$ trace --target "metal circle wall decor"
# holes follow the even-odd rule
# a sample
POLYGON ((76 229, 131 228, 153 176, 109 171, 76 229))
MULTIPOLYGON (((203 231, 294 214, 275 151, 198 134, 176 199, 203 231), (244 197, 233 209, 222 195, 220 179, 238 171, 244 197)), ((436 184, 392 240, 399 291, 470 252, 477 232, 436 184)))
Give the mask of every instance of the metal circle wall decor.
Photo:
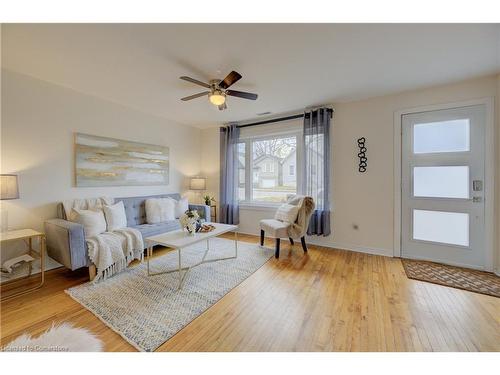
POLYGON ((359 151, 358 155, 359 161, 358 172, 362 173, 366 172, 367 166, 367 159, 366 155, 367 149, 365 145, 366 140, 363 136, 357 140, 358 148, 359 146, 359 151))

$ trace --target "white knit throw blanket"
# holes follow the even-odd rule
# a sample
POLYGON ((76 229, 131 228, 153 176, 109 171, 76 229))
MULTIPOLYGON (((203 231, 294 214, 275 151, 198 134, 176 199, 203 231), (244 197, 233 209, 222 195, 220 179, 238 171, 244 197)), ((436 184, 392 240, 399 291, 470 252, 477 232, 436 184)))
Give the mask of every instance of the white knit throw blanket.
POLYGON ((143 253, 144 247, 141 233, 137 229, 131 228, 124 228, 109 232, 105 232, 93 237, 86 239, 87 248, 90 260, 94 263, 97 269, 97 273, 94 282, 110 277, 124 270, 130 263, 133 259, 143 260, 143 253))

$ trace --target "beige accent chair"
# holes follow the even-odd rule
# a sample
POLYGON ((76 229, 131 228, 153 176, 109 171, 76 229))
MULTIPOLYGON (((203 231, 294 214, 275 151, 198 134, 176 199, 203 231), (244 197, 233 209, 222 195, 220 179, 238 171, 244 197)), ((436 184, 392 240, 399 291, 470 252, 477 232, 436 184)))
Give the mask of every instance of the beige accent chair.
POLYGON ((280 249, 280 242, 281 238, 288 238, 292 246, 294 245, 294 239, 299 239, 300 237, 302 247, 304 252, 307 252, 307 246, 305 240, 305 236, 307 232, 309 221, 314 211, 314 202, 311 197, 295 196, 288 200, 287 204, 300 204, 299 211, 293 230, 290 231, 292 224, 274 219, 264 219, 260 221, 260 245, 264 246, 264 238, 266 234, 270 237, 275 238, 275 258, 279 259, 280 249), (309 206, 306 208, 306 202, 309 202, 309 206))

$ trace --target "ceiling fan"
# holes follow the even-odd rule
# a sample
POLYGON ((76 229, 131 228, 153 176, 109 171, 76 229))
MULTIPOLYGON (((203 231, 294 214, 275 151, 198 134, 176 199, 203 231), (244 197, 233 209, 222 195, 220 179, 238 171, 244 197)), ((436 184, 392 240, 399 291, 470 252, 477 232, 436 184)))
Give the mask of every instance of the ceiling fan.
POLYGON ((180 77, 180 79, 205 87, 210 90, 182 98, 181 99, 183 102, 207 95, 211 103, 217 106, 220 110, 224 110, 227 108, 226 101, 226 96, 232 96, 252 100, 256 100, 258 96, 257 94, 233 90, 228 90, 229 87, 242 78, 240 74, 232 70, 223 80, 217 79, 210 80, 209 84, 190 77, 184 76, 180 77))

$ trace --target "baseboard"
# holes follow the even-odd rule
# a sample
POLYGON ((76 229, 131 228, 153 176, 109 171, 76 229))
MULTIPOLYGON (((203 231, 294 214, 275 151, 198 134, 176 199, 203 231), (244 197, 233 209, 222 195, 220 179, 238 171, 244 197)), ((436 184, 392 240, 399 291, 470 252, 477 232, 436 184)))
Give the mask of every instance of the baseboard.
MULTIPOLYGON (((336 249, 356 252, 382 256, 393 257, 393 250, 373 247, 368 247, 349 244, 333 242, 326 243, 320 243, 315 241, 308 237, 307 243, 314 245, 332 249, 332 250, 336 249)), ((238 231, 238 233, 259 237, 259 234, 238 231)))
POLYGON ((317 243, 314 241, 309 240, 308 243, 315 245, 326 247, 334 249, 344 250, 375 255, 385 256, 389 257, 393 257, 393 251, 389 249, 378 248, 374 247, 369 247, 357 245, 349 244, 334 242, 330 242, 327 244, 317 243))

